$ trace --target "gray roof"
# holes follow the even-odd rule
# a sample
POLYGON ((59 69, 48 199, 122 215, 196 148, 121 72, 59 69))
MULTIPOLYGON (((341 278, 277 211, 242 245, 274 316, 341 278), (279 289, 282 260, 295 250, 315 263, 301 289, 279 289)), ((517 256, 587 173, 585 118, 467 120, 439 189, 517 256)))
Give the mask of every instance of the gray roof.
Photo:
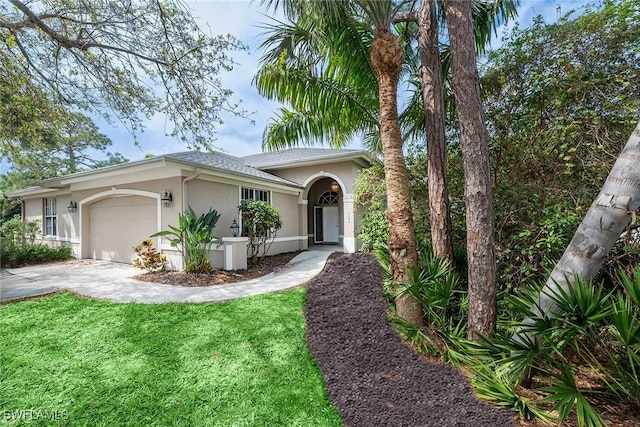
POLYGON ((350 157, 360 155, 366 158, 366 152, 361 150, 347 149, 315 148, 301 147, 251 155, 242 157, 246 164, 258 168, 267 168, 271 166, 288 165, 294 166, 299 163, 337 159, 343 157, 350 157))
POLYGON ((300 187, 300 184, 294 182, 263 171, 254 167, 248 166, 242 158, 215 152, 187 151, 185 152, 175 153, 164 155, 165 158, 193 164, 245 176, 249 176, 282 184, 300 187))
POLYGON ((316 162, 328 162, 345 158, 363 157, 367 162, 369 158, 366 152, 359 150, 339 150, 323 148, 293 148, 284 150, 247 156, 242 158, 216 152, 187 151, 163 155, 147 159, 79 172, 64 176, 55 177, 34 183, 34 187, 14 191, 5 193, 9 196, 27 191, 40 191, 46 188, 53 188, 62 186, 64 181, 73 178, 89 177, 97 173, 123 169, 142 164, 156 162, 163 158, 167 160, 220 171, 241 176, 250 177, 284 185, 301 188, 301 184, 261 170, 265 169, 299 165, 316 162))

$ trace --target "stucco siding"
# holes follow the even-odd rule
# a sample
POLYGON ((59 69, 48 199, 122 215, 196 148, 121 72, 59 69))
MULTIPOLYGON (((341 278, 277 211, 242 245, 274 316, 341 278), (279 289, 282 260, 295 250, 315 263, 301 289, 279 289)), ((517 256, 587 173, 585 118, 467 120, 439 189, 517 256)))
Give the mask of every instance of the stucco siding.
POLYGON ((36 220, 43 221, 43 202, 41 197, 36 199, 31 199, 23 201, 24 213, 24 219, 28 221, 36 220))
POLYGON ((298 236, 299 225, 298 210, 298 198, 295 196, 282 194, 273 192, 272 195, 272 205, 280 214, 282 221, 282 228, 277 233, 277 237, 289 237, 298 236))
POLYGON ((230 228, 233 220, 238 218, 239 190, 239 186, 198 179, 186 183, 186 204, 192 208, 198 215, 206 213, 211 207, 221 215, 214 231, 215 236, 219 238, 232 236, 230 228))
POLYGON ((345 186, 346 193, 352 193, 354 189, 354 184, 356 176, 362 168, 357 163, 350 161, 327 164, 298 167, 293 167, 284 169, 270 170, 266 170, 269 172, 298 183, 302 185, 309 180, 310 176, 320 178, 323 176, 331 177, 331 175, 337 176, 345 186))

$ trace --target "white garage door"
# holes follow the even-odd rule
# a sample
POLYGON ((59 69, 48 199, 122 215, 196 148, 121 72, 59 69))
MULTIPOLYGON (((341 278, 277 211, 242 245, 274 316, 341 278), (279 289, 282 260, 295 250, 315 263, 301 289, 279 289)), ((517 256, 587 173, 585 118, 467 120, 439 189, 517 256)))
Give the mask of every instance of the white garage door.
POLYGON ((99 201, 91 205, 90 210, 88 254, 90 258, 129 263, 136 257, 132 248, 157 231, 157 204, 156 199, 142 196, 126 196, 124 197, 115 197, 99 201))

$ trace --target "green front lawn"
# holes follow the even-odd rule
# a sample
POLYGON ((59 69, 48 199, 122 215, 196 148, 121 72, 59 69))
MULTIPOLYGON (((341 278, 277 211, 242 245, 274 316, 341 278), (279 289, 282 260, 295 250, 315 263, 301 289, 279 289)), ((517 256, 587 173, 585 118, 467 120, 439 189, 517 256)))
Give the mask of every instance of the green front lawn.
POLYGON ((35 301, 17 302, 0 307, 0 425, 23 424, 12 420, 11 411, 34 410, 21 416, 41 419, 28 421, 28 425, 167 426, 338 426, 343 424, 328 400, 320 371, 307 350, 304 335, 305 289, 246 298, 228 303, 204 304, 166 304, 162 305, 120 304, 84 299, 67 293, 35 301))

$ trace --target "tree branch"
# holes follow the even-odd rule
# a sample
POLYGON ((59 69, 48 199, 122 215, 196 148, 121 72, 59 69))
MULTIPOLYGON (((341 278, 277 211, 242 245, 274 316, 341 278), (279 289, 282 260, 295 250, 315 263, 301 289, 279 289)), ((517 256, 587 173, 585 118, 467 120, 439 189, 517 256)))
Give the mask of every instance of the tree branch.
MULTIPOLYGON (((23 27, 36 27, 40 29, 52 39, 60 45, 68 50, 77 49, 85 51, 91 48, 96 48, 120 52, 151 62, 165 66, 172 65, 165 61, 140 54, 131 49, 127 49, 95 42, 86 42, 80 39, 74 40, 68 37, 62 35, 50 27, 43 21, 41 17, 32 12, 25 4, 18 0, 10 0, 10 2, 26 15, 29 21, 33 25, 23 25, 23 27)), ((51 17, 54 15, 48 14, 42 16, 51 17)))
POLYGON ((400 12, 396 13, 394 17, 392 23, 396 24, 404 22, 413 22, 417 23, 418 21, 418 16, 417 11, 414 11, 410 12, 400 12))

